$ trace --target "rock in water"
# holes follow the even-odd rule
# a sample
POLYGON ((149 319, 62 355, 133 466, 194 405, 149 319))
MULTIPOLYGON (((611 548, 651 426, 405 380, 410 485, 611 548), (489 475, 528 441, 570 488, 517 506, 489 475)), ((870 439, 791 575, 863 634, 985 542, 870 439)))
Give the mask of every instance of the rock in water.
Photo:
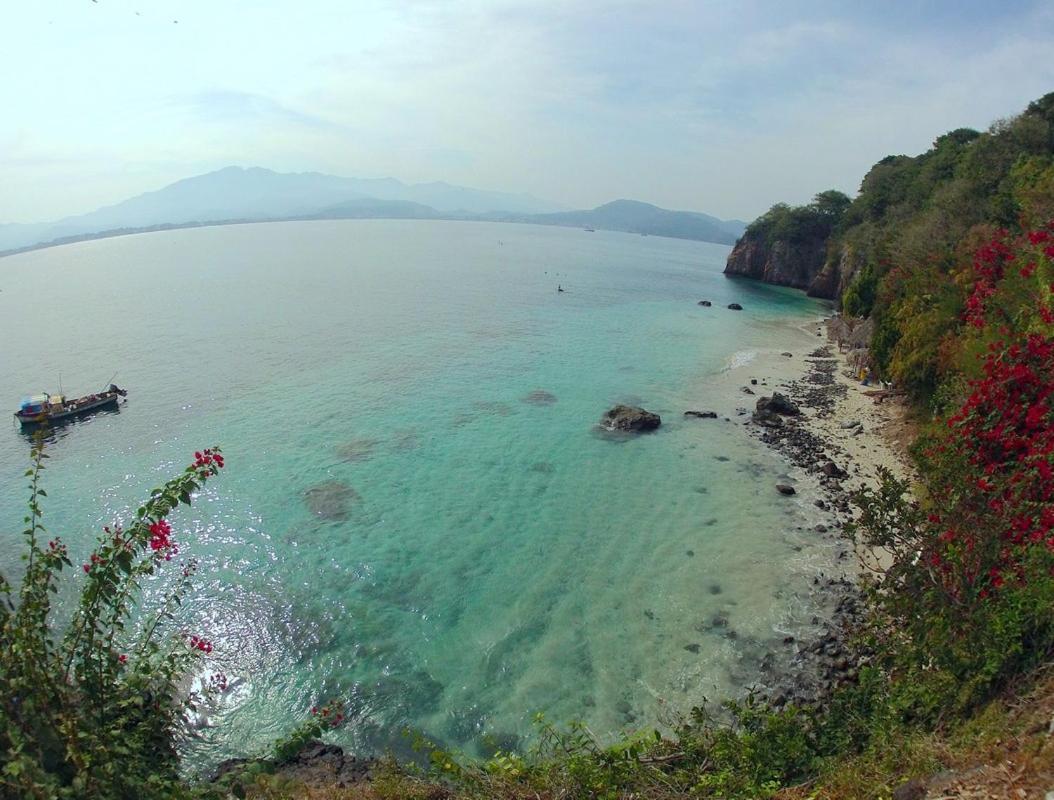
POLYGON ((698 306, 709 307, 712 305, 711 301, 707 300, 702 300, 698 301, 698 306))
POLYGON ((763 397, 758 400, 756 406, 756 412, 771 412, 777 414, 789 416, 796 416, 800 414, 799 408, 787 397, 777 392, 775 392, 770 398, 763 397))
POLYGON ((779 484, 775 487, 781 494, 789 496, 796 494, 796 490, 791 486, 784 484, 779 484))
POLYGON ((743 310, 742 306, 740 304, 736 303, 730 303, 727 308, 731 310, 737 310, 735 311, 743 310))
POLYGON ((552 393, 542 390, 534 390, 522 398, 522 402, 532 405, 543 406, 551 405, 557 403, 557 397, 552 393))
POLYGON ((717 412, 709 411, 702 411, 690 410, 684 412, 684 416, 688 417, 705 418, 713 419, 718 417, 717 412))
POLYGON ((354 439, 337 448, 337 454, 343 461, 356 462, 368 460, 371 456, 375 448, 380 443, 375 439, 354 439))
POLYGON ((325 520, 341 521, 348 518, 348 505, 359 499, 358 493, 350 486, 340 481, 332 480, 315 485, 304 492, 304 499, 307 506, 313 515, 325 520))
POLYGON ((605 413, 600 421, 601 427, 609 431, 636 432, 644 432, 654 430, 660 426, 661 422, 659 415, 647 411, 641 408, 619 404, 605 413))

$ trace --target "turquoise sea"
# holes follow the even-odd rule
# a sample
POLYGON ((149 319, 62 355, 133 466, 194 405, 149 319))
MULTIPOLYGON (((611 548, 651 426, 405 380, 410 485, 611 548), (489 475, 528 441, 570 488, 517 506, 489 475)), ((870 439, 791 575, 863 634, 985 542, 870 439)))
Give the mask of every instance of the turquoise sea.
MULTIPOLYGON (((417 221, 323 221, 218 227, 129 236, 44 250, 0 259, 0 396, 13 412, 21 395, 61 387, 71 396, 97 390, 112 376, 131 393, 122 409, 62 427, 49 444, 46 522, 82 558, 99 527, 118 519, 204 445, 221 444, 229 466, 197 501, 172 519, 182 557, 200 560, 201 571, 179 625, 216 643, 201 673, 225 672, 233 688, 194 721, 198 729, 188 746, 200 762, 259 751, 328 695, 347 697, 354 720, 336 739, 362 750, 406 749, 405 726, 471 754, 526 741, 535 711, 558 721, 583 719, 598 736, 666 724, 704 698, 732 694, 757 680, 757 663, 768 647, 811 617, 807 585, 830 558, 829 546, 796 533, 809 512, 771 490, 787 466, 730 421, 682 419, 684 409, 719 407, 712 388, 725 371, 824 309, 797 292, 726 279, 721 273, 728 247, 654 237, 519 225, 417 221), (624 441, 603 437, 594 428, 602 412, 616 402, 639 403, 663 416, 660 432, 624 441)), ((16 572, 29 442, 13 421, 0 429, 0 570, 16 572)), ((174 567, 145 588, 147 605, 161 595, 174 567)))

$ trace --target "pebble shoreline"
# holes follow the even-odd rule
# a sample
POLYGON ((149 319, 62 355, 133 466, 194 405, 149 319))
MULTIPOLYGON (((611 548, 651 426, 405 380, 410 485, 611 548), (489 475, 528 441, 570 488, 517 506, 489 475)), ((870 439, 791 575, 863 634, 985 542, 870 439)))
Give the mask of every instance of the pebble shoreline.
POLYGON ((817 420, 829 420, 855 438, 867 433, 860 421, 840 419, 850 387, 837 377, 843 363, 829 343, 814 350, 804 359, 808 367, 802 376, 779 387, 804 414, 783 416, 771 425, 755 416, 745 427, 750 434, 785 457, 792 465, 817 480, 819 495, 812 504, 829 518, 827 523, 814 526, 815 534, 845 543, 836 556, 845 568, 835 575, 822 572, 813 578, 811 590, 814 598, 834 607, 827 619, 819 615, 812 620, 820 631, 801 640, 788 635, 783 644, 795 648, 789 658, 768 652, 760 663, 762 696, 778 708, 790 704, 807 706, 824 703, 835 687, 857 681, 859 668, 867 663, 873 654, 852 643, 852 634, 862 621, 863 608, 855 579, 858 569, 852 543, 844 538, 844 527, 854 519, 849 481, 861 484, 869 479, 847 450, 817 420))

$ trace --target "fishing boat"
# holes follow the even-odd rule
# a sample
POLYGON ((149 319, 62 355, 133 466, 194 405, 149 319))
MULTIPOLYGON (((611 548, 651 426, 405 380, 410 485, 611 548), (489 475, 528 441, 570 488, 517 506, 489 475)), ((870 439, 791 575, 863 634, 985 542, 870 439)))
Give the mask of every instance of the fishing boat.
POLYGON ((106 408, 116 408, 120 399, 127 396, 127 392, 111 382, 108 388, 100 392, 69 400, 65 395, 44 393, 24 398, 15 416, 23 426, 55 422, 70 419, 87 413, 106 408))

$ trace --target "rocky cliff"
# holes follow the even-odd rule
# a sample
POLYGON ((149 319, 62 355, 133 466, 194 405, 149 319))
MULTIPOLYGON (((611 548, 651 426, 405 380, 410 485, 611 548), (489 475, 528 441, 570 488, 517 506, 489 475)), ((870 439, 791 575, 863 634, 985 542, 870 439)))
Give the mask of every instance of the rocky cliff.
POLYGON ((801 238, 793 240, 783 239, 770 240, 766 237, 748 231, 736 244, 729 256, 724 274, 742 276, 777 285, 787 286, 804 290, 811 296, 833 299, 837 296, 840 281, 836 262, 830 270, 825 270, 827 247, 827 236, 801 238))

